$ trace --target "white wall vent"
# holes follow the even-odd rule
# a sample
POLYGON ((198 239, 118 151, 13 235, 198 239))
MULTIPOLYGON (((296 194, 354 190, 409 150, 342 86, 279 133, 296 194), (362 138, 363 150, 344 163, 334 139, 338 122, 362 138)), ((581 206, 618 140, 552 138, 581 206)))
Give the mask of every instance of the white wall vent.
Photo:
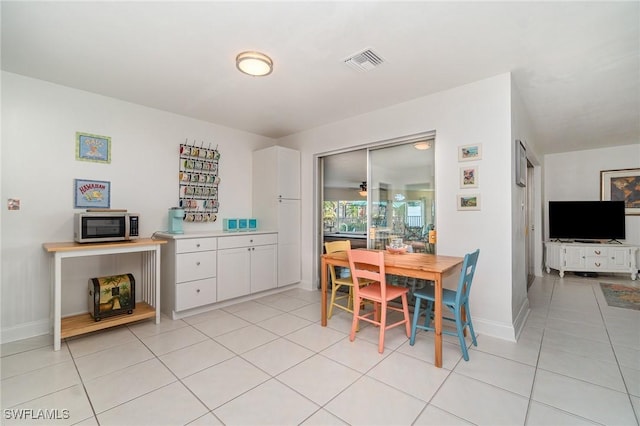
POLYGON ((344 63, 353 69, 363 72, 369 71, 378 66, 382 64, 384 61, 381 57, 370 49, 367 49, 352 55, 344 60, 344 63))

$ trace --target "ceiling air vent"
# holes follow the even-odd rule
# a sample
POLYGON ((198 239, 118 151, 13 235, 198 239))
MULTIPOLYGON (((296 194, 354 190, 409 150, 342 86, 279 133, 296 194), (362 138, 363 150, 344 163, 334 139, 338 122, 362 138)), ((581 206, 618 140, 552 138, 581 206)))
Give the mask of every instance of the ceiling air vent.
POLYGON ((381 57, 370 49, 366 49, 349 57, 344 60, 344 63, 353 69, 363 72, 369 71, 378 66, 382 64, 384 61, 381 57))

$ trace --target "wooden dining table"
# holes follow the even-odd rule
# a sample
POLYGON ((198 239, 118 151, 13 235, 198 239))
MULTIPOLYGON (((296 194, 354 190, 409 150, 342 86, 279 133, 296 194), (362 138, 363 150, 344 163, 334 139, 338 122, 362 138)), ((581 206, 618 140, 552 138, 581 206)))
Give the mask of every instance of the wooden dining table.
MULTIPOLYGON (((460 257, 444 256, 422 253, 411 253, 393 254, 385 251, 384 261, 386 274, 428 280, 435 282, 435 296, 436 300, 434 304, 435 340, 435 363, 436 367, 442 368, 442 282, 444 277, 454 273, 459 272, 464 259, 460 257)), ((327 269, 329 265, 344 267, 349 267, 347 252, 335 252, 328 254, 322 254, 321 259, 321 290, 322 294, 321 313, 321 326, 327 326, 327 269)))

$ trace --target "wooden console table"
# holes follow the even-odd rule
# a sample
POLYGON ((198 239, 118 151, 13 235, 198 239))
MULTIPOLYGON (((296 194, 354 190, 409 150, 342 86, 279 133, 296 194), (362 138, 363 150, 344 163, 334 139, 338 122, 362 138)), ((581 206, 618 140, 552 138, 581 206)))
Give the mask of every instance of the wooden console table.
POLYGON ((156 324, 160 323, 160 248, 167 240, 138 239, 133 241, 121 242, 80 244, 72 242, 65 242, 43 243, 44 250, 51 254, 51 276, 53 287, 53 311, 54 351, 60 350, 62 338, 71 337, 127 323, 155 317, 156 324), (131 253, 142 252, 142 269, 141 284, 142 302, 136 302, 136 308, 132 314, 109 317, 95 322, 89 313, 62 318, 61 306, 62 290, 62 260, 68 258, 131 253))

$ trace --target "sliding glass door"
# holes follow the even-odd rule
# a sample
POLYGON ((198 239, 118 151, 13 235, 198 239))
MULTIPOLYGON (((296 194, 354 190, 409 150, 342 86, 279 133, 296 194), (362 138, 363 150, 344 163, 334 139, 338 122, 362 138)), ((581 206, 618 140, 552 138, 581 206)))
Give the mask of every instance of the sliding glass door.
MULTIPOLYGON (((398 238, 414 252, 435 253, 435 244, 429 244, 429 231, 435 228, 434 140, 433 132, 388 143, 347 151, 319 156, 317 166, 318 191, 317 222, 318 239, 317 252, 324 253, 324 243, 334 241, 349 240, 352 248, 371 248, 384 249, 392 238, 398 238)), ((320 263, 318 255, 316 282, 319 286, 320 263)))
POLYGON ((434 139, 428 139, 380 148, 369 148, 368 153, 369 174, 367 195, 369 216, 368 231, 368 247, 382 249, 393 240, 401 239, 410 251, 419 252, 435 253, 435 244, 429 244, 429 231, 435 228, 434 139))

